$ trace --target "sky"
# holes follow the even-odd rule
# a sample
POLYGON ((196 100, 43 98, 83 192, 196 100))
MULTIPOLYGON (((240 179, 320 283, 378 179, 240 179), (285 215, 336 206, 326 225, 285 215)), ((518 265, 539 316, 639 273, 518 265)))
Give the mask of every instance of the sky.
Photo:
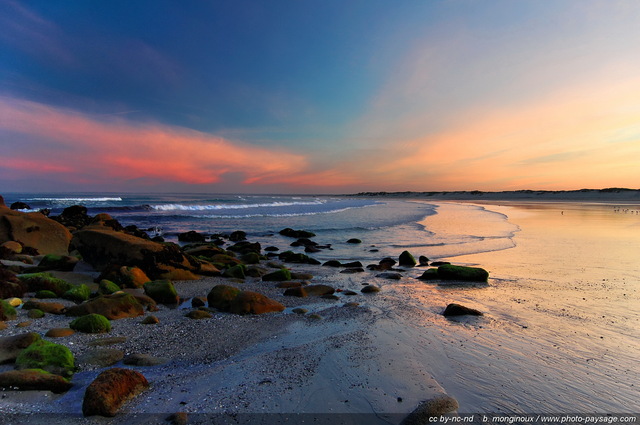
POLYGON ((0 192, 65 192, 70 191, 260 193, 349 193, 365 191, 548 190, 619 187, 640 188, 640 2, 608 0, 406 0, 393 2, 378 0, 232 0, 224 1, 114 0, 99 2, 82 0, 38 1, 0 0, 0 192))

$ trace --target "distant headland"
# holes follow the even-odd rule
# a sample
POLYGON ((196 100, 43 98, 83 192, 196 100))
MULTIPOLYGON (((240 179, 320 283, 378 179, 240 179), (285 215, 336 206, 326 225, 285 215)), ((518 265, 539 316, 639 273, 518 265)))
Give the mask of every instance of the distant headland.
POLYGON ((631 202, 640 202, 640 190, 624 188, 606 188, 599 189, 561 190, 557 191, 541 190, 529 190, 499 191, 495 192, 474 190, 470 191, 430 191, 422 192, 414 191, 392 192, 362 192, 347 196, 368 197, 420 198, 427 198, 441 200, 472 200, 505 201, 515 200, 530 201, 570 201, 599 202, 608 201, 631 202))

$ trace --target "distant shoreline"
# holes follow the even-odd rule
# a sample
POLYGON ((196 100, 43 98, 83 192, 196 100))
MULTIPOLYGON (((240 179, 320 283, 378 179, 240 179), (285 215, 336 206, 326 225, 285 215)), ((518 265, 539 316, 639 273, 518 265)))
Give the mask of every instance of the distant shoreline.
POLYGON ((571 201, 594 202, 612 202, 610 201, 640 203, 640 189, 609 188, 607 189, 587 189, 562 191, 528 190, 504 191, 497 192, 471 191, 437 191, 419 192, 415 191, 393 192, 361 192, 344 196, 363 197, 413 198, 425 198, 437 200, 468 201, 571 201))

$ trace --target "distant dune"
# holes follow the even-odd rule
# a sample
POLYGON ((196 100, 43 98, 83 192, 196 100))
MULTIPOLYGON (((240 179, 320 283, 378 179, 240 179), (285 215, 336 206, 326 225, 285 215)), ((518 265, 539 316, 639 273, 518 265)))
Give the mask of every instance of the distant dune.
POLYGON ((477 191, 448 191, 416 192, 412 191, 400 192, 362 192, 347 196, 370 197, 418 198, 428 198, 436 200, 476 200, 499 201, 519 200, 528 201, 569 201, 602 202, 616 201, 621 202, 640 202, 640 190, 623 188, 608 188, 604 189, 587 189, 560 191, 534 190, 526 190, 491 192, 477 191))

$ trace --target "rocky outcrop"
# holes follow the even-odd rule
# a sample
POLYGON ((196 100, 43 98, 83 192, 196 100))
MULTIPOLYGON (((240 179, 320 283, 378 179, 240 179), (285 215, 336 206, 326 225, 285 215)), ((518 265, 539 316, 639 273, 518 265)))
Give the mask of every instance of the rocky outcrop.
POLYGON ((112 368, 101 373, 87 388, 84 396, 82 410, 84 416, 88 416, 99 415, 107 417, 113 417, 124 403, 137 395, 149 386, 149 384, 145 377, 140 373, 129 369, 117 368, 112 368))
POLYGON ((127 266, 136 266, 143 270, 151 279, 190 280, 199 278, 196 274, 200 269, 200 262, 194 258, 184 255, 177 245, 160 243, 141 238, 98 225, 92 225, 75 232, 71 246, 79 251, 82 255, 83 259, 97 269, 101 271, 112 265, 127 266))
POLYGON ((38 212, 29 213, 13 210, 3 205, 0 208, 0 244, 9 241, 13 241, 20 242, 25 248, 29 248, 36 251, 40 254, 47 254, 68 255, 69 251, 69 244, 71 240, 71 234, 67 228, 61 224, 49 218, 38 212))
POLYGON ((47 372, 41 369, 25 369, 23 370, 14 370, 0 373, 0 388, 7 390, 14 390, 23 391, 27 390, 46 391, 50 391, 54 393, 63 393, 69 390, 74 385, 61 376, 47 372))

